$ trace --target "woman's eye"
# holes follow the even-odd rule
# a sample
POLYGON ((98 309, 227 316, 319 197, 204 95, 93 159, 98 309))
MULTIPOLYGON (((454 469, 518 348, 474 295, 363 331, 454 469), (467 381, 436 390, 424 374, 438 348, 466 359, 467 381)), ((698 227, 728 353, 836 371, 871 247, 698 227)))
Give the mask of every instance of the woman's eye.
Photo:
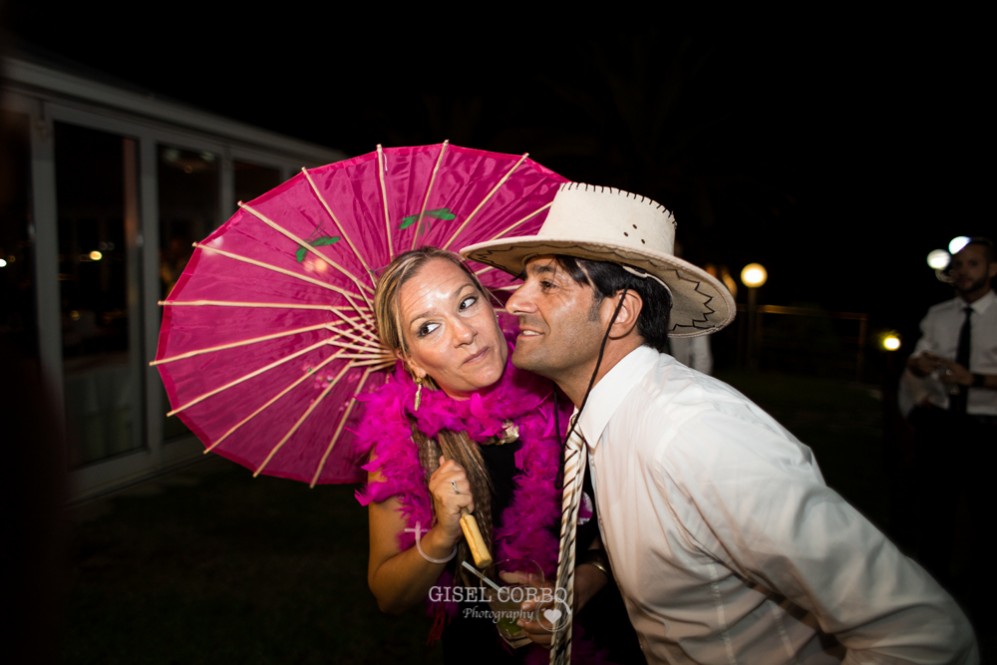
POLYGON ((434 331, 439 327, 439 323, 426 323, 419 327, 417 331, 417 336, 421 338, 426 336, 430 334, 434 331))
POLYGON ((467 309, 474 305, 478 300, 478 296, 469 296, 460 301, 459 309, 462 311, 467 309))
POLYGON ((546 280, 540 280, 540 288, 545 291, 551 290, 551 289, 555 288, 555 284, 553 282, 546 280))

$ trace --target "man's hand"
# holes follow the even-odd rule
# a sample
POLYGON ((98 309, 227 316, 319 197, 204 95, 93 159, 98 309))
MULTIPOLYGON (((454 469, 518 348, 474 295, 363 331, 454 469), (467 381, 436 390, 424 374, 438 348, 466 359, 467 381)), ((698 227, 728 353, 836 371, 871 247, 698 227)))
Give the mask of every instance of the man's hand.
POLYGON ((520 605, 521 616, 516 623, 522 628, 531 641, 549 649, 551 645, 553 635, 552 626, 549 622, 537 619, 543 616, 544 611, 554 608, 554 591, 553 584, 543 581, 539 575, 517 572, 501 572, 499 576, 501 580, 507 584, 531 587, 537 591, 531 597, 551 599, 551 602, 546 602, 527 600, 520 605))
POLYGON ((970 386, 973 381, 972 373, 965 367, 954 361, 946 360, 942 359, 939 364, 939 369, 938 374, 939 378, 945 385, 952 386, 970 386))
POLYGON ((541 600, 523 602, 520 607, 522 615, 517 623, 524 631, 531 641, 546 648, 550 648, 554 632, 573 618, 574 614, 581 610, 593 596, 607 584, 609 580, 602 570, 591 564, 581 564, 575 568, 574 583, 574 606, 570 612, 571 616, 564 616, 569 611, 559 599, 555 589, 551 583, 539 580, 537 576, 523 573, 507 572, 500 573, 500 577, 505 583, 531 586, 537 590, 535 597, 541 600))
POLYGON ((942 366, 944 359, 931 353, 925 352, 909 358, 907 362, 908 369, 917 377, 923 378, 939 370, 942 366))

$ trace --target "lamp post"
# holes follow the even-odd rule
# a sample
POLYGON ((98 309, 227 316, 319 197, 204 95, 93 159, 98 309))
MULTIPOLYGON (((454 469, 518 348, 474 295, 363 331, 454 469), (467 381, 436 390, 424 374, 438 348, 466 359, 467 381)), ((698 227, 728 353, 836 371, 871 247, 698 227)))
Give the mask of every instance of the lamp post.
POLYGON ((756 319, 757 301, 757 289, 767 282, 767 271, 760 263, 750 263, 743 268, 740 274, 742 283, 747 287, 748 295, 747 314, 748 318, 747 325, 747 356, 749 368, 754 369, 758 368, 757 347, 757 323, 756 319))

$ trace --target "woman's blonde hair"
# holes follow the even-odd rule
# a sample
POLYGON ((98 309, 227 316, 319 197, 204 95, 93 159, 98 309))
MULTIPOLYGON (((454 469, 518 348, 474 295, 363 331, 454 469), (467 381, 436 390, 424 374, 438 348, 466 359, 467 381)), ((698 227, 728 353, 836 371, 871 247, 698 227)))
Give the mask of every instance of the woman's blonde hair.
MULTIPOLYGON (((449 261, 465 272, 482 295, 488 297, 489 293, 457 254, 434 247, 424 247, 401 254, 382 270, 377 282, 373 305, 376 326, 382 345, 406 361, 409 351, 400 314, 399 297, 402 286, 417 275, 428 262, 439 259, 449 261)), ((471 486, 475 508, 475 516, 490 552, 493 548, 491 503, 492 483, 478 445, 462 431, 441 430, 434 439, 427 438, 412 424, 412 437, 417 446, 426 481, 439 466, 439 456, 453 460, 464 468, 471 486)), ((471 583, 460 563, 470 559, 470 553, 465 541, 461 538, 458 544, 456 576, 464 584, 471 583)), ((440 389, 429 375, 422 380, 424 388, 432 390, 440 389)))

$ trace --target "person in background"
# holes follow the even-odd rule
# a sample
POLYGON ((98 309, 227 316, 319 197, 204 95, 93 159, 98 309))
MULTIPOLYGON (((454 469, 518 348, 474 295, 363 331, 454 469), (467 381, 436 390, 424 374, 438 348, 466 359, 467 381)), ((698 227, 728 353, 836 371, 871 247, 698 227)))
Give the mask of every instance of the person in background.
POLYGON ((992 468, 994 447, 997 443, 997 298, 992 287, 997 268, 991 239, 975 237, 953 256, 947 271, 955 296, 930 308, 920 324, 921 335, 909 357, 900 384, 898 400, 912 431, 913 506, 918 526, 914 543, 917 558, 964 602, 974 620, 990 609, 994 587, 988 576, 979 577, 986 545, 980 534, 980 525, 990 520, 987 472, 992 468))
POLYGON ((713 368, 713 359, 710 344, 710 337, 703 335, 692 337, 677 337, 669 339, 669 354, 684 365, 708 375, 712 374, 713 368))

